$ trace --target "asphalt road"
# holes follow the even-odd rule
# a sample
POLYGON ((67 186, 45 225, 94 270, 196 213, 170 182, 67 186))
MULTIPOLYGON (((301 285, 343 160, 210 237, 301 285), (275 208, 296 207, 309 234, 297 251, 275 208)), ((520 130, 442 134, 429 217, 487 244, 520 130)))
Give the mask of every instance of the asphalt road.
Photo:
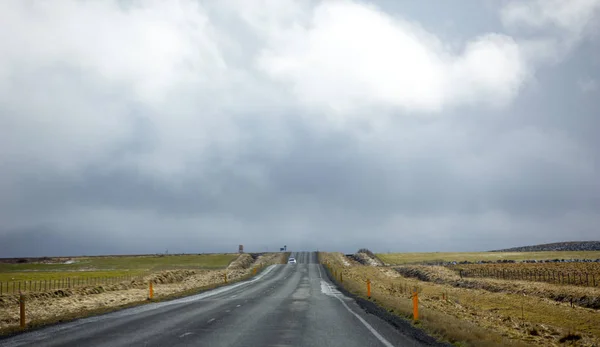
POLYGON ((315 346, 330 347, 371 346, 421 346, 418 342, 412 340, 385 322, 374 316, 366 313, 351 299, 340 294, 326 277, 315 253, 291 253, 299 262, 295 265, 276 265, 268 268, 252 280, 231 285, 197 295, 168 302, 155 303, 100 316, 88 318, 19 335, 0 341, 0 346, 237 346, 315 346))

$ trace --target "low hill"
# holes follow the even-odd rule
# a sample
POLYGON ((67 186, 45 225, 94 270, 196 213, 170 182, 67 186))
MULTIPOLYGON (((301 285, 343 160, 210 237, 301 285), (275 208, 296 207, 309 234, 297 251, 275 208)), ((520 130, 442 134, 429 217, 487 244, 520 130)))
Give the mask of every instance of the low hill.
POLYGON ((544 244, 528 246, 517 247, 491 251, 494 252, 529 252, 552 251, 600 251, 600 241, 581 241, 579 242, 563 242, 544 244))

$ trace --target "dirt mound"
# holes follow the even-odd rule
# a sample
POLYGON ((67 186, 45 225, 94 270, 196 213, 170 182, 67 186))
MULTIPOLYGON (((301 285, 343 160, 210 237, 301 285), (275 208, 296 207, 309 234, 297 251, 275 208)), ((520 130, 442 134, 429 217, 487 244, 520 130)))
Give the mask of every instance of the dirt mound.
POLYGON ((376 257, 374 255, 372 256, 365 252, 358 252, 357 254, 356 252, 354 259, 364 265, 373 266, 384 266, 384 263, 376 257))
POLYGON ((249 254, 243 253, 245 254, 242 254, 228 266, 227 270, 241 270, 250 268, 254 262, 255 261, 253 257, 249 254))

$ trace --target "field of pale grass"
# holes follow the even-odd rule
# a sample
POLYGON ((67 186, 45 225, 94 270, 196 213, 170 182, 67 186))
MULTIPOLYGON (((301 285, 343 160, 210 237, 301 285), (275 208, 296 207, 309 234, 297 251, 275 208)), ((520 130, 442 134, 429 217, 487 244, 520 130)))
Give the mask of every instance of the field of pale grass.
POLYGON ((227 267, 239 254, 201 254, 199 255, 162 255, 132 256, 107 256, 60 258, 46 258, 36 262, 16 263, 0 262, 0 281, 6 285, 11 282, 28 281, 47 281, 60 280, 65 278, 78 279, 116 277, 127 276, 131 277, 166 270, 188 269, 192 270, 209 269, 221 269, 227 267))
POLYGON ((600 259, 600 251, 559 251, 555 252, 440 252, 418 253, 380 253, 375 255, 386 264, 391 265, 413 264, 437 262, 449 262, 454 261, 458 262, 465 261, 473 262, 482 261, 513 260, 541 260, 564 259, 600 259))

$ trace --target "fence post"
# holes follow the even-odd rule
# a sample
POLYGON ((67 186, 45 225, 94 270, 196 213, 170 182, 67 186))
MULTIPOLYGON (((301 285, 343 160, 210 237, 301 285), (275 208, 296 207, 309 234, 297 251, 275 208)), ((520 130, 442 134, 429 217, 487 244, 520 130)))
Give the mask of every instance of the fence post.
POLYGON ((418 293, 419 292, 415 291, 413 293, 413 317, 414 321, 418 321, 419 316, 418 309, 418 293))
POLYGON ((26 321, 25 312, 25 298, 23 294, 21 292, 20 294, 19 302, 20 310, 20 326, 21 328, 25 328, 25 319, 26 321))

